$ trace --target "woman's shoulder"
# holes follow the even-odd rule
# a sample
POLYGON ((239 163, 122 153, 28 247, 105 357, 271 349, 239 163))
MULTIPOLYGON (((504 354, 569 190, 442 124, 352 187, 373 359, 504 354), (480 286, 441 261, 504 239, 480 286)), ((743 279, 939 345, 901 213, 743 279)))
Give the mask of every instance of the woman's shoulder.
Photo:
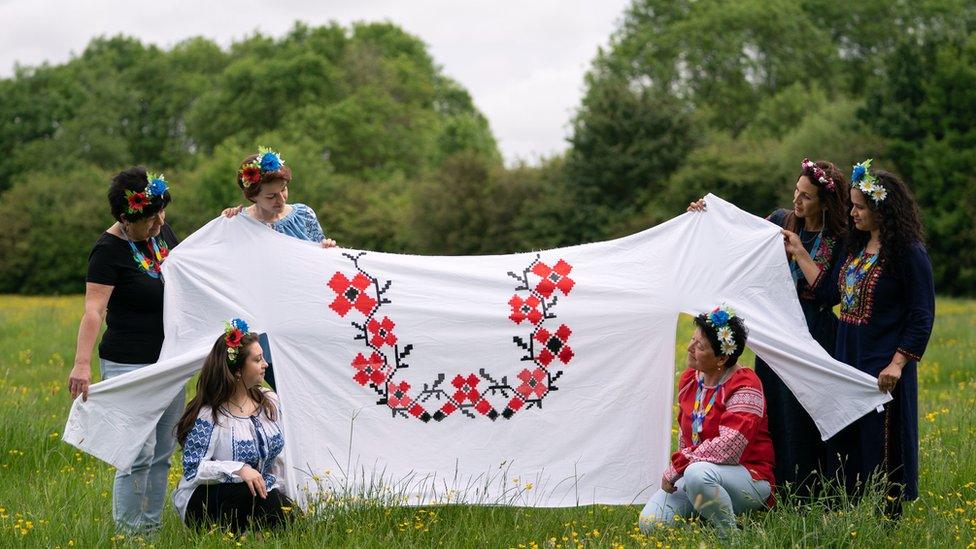
POLYGON ((750 387, 762 390, 762 384, 760 379, 753 369, 743 366, 738 366, 726 382, 726 386, 730 391, 736 389, 744 387, 750 387))
POLYGON ((772 222, 782 227, 789 212, 787 209, 780 208, 775 210, 766 217, 767 220, 772 222))
POLYGON ((314 210, 309 206, 303 203, 292 203, 293 215, 304 218, 316 218, 316 214, 314 210))

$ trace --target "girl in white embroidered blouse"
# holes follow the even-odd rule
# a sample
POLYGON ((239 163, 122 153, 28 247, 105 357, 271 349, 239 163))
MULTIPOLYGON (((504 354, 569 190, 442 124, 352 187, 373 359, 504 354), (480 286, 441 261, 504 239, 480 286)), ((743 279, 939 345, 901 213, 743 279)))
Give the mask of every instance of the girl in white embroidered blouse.
POLYGON ((270 528, 284 523, 293 503, 280 491, 283 486, 281 452, 284 443, 279 400, 274 392, 261 386, 267 366, 256 334, 250 333, 244 320, 235 319, 227 323, 224 334, 219 337, 205 361, 197 385, 196 395, 189 403, 177 427, 177 438, 183 449, 183 474, 173 496, 174 505, 187 525, 215 524, 239 532, 251 527, 270 528))

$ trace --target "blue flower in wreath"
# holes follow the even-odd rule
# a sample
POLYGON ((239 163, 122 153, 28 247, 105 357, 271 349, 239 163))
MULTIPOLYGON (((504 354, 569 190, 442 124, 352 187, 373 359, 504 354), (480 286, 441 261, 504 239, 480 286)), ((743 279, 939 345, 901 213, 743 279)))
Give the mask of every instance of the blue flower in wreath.
POLYGON ((861 182, 864 177, 866 173, 866 167, 861 164, 856 164, 853 169, 851 178, 853 183, 857 183, 861 182))
POLYGON ((713 326, 718 327, 725 326, 728 322, 729 318, 729 314, 725 310, 719 309, 709 314, 709 318, 713 326))
POLYGON ((234 318, 230 323, 232 327, 237 329, 241 331, 241 332, 245 334, 249 333, 249 328, 246 322, 239 318, 234 318))
POLYGON ((153 196, 162 196, 168 189, 166 182, 161 178, 153 178, 149 183, 148 187, 149 193, 153 196))
POLYGON ((271 151, 265 153, 261 156, 260 165, 261 172, 274 172, 279 170, 282 164, 280 157, 275 153, 271 151))

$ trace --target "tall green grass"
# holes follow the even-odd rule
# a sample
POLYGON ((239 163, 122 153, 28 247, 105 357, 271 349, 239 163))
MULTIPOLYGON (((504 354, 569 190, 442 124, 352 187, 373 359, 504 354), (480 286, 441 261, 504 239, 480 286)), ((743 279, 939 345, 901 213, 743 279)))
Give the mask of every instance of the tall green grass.
MULTIPOLYGON (((83 305, 80 297, 39 298, 0 296, 0 547, 100 547, 104 546, 187 547, 285 546, 334 547, 703 547, 808 547, 976 547, 976 336, 976 301, 939 299, 935 332, 920 370, 921 498, 907 506, 903 519, 893 524, 875 513, 876 502, 871 497, 857 505, 828 505, 826 500, 801 507, 785 500, 772 510, 751 515, 742 521, 743 527, 731 541, 719 541, 710 529, 695 521, 645 537, 637 529, 638 506, 590 506, 560 509, 457 505, 410 507, 386 504, 381 500, 352 499, 341 494, 316 506, 313 515, 300 518, 287 528, 276 532, 251 532, 238 537, 217 530, 194 532, 185 529, 168 503, 162 530, 149 538, 116 535, 111 518, 112 468, 59 441, 70 402, 64 385, 74 351, 74 340, 83 305)), ((681 318, 675 364, 682 365, 685 343, 692 332, 688 318, 681 318)), ((170 482, 176 483, 179 467, 174 467, 170 482)))

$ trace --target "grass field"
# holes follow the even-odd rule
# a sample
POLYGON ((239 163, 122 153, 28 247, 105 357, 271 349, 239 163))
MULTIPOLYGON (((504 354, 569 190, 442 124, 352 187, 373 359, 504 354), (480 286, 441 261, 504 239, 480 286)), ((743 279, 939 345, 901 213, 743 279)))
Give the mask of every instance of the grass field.
MULTIPOLYGON (((32 297, 0 296, 0 547, 100 547, 104 546, 169 547, 305 546, 310 547, 584 547, 806 547, 976 547, 976 301, 939 299, 935 331, 920 370, 921 499, 907 506, 904 518, 895 524, 879 518, 870 499, 857 506, 797 505, 787 502, 743 520, 743 528, 732 541, 722 542, 696 521, 646 537, 637 532, 638 506, 595 506, 561 509, 462 506, 402 507, 347 501, 328 506, 276 533, 250 533, 237 537, 218 531, 191 532, 184 527, 168 503, 162 531, 148 538, 116 535, 111 518, 111 491, 114 469, 59 441, 70 403, 64 383, 73 357, 75 334, 82 310, 81 297, 32 297)), ((680 356, 691 330, 685 318, 679 331, 680 356)))

